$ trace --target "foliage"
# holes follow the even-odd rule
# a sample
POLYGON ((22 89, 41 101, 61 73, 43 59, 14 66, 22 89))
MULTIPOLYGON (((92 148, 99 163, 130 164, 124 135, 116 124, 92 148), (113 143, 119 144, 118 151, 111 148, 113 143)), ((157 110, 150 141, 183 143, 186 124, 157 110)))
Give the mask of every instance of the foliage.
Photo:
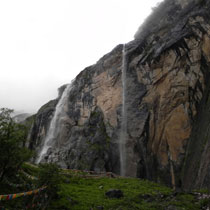
POLYGON ((5 177, 10 177, 15 175, 20 168, 23 162, 24 162, 30 158, 32 154, 31 153, 28 149, 24 147, 27 136, 27 130, 25 126, 20 124, 15 123, 11 116, 11 115, 13 111, 9 109, 3 108, 1 109, 0 110, 0 161, 0 183, 2 182, 5 177))
POLYGON ((47 186, 46 192, 47 198, 48 196, 48 201, 46 206, 48 206, 49 207, 51 200, 56 199, 57 199, 58 192, 60 183, 61 183, 61 178, 59 173, 59 169, 56 164, 50 164, 44 163, 46 164, 40 164, 39 167, 38 182, 38 187, 47 186))

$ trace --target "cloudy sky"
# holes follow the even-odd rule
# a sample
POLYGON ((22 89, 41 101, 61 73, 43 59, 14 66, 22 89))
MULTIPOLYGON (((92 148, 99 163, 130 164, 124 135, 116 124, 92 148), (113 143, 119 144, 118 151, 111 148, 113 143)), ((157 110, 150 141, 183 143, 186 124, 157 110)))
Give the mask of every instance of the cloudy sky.
POLYGON ((132 40, 134 35, 138 28, 151 11, 151 7, 153 7, 161 0, 0 0, 0 107, 6 107, 29 112, 35 112, 46 102, 57 97, 57 88, 63 84, 69 83, 82 70, 86 67, 95 63, 101 57, 113 49, 117 44, 124 43, 132 40))

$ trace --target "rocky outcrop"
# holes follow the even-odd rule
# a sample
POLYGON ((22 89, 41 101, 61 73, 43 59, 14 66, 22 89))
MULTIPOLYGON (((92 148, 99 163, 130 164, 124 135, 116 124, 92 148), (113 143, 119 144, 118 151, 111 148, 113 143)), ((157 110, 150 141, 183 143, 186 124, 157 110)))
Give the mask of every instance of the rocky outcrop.
MULTIPOLYGON (((75 80, 71 91, 69 95, 69 101, 66 108, 67 117, 63 120, 60 132, 62 136, 55 145, 55 148, 48 152, 47 157, 47 161, 57 161, 61 166, 69 168, 74 168, 90 170, 111 171, 119 171, 118 154, 117 150, 118 146, 117 142, 118 140, 116 130, 119 130, 119 118, 121 102, 121 56, 122 46, 118 46, 109 54, 105 56, 95 65, 87 68, 78 75, 75 80)), ((41 108, 38 113, 31 134, 30 148, 38 151, 42 145, 57 103, 59 98, 41 108)))
MULTIPOLYGON (((210 187, 209 179, 210 175, 209 128, 210 118, 209 111, 210 71, 209 67, 210 61, 210 18, 209 14, 210 2, 202 0, 178 0, 174 1, 166 0, 161 4, 139 29, 135 36, 135 40, 126 44, 127 71, 126 76, 126 85, 127 133, 126 153, 127 159, 126 175, 150 179, 168 184, 175 187, 183 187, 188 189, 194 187, 210 187)), ((119 173, 120 169, 119 152, 119 142, 122 112, 122 83, 121 79, 122 61, 122 52, 123 46, 119 45, 111 52, 99 60, 96 64, 85 69, 76 77, 66 105, 66 117, 60 125, 60 136, 46 156, 46 161, 59 163, 62 167, 115 172, 119 173)), ((43 142, 57 103, 59 98, 50 102, 39 110, 32 129, 29 145, 31 149, 39 150, 43 142)))

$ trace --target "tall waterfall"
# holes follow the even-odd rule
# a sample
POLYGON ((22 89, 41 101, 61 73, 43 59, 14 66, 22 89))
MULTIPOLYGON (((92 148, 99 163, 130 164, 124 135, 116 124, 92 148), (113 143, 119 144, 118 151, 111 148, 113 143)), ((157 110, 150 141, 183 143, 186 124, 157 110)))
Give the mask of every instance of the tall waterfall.
POLYGON ((123 47, 122 56, 122 105, 121 124, 120 139, 119 143, 120 161, 120 174, 121 176, 125 176, 126 174, 126 158, 127 160, 126 153, 126 149, 127 131, 127 117, 126 98, 126 74, 127 68, 126 53, 125 49, 126 45, 124 43, 123 47))
POLYGON ((68 100, 68 96, 73 86, 73 82, 70 84, 68 84, 63 92, 61 97, 57 105, 55 110, 54 115, 50 123, 50 125, 46 136, 44 142, 44 144, 40 152, 36 161, 37 164, 41 162, 46 154, 47 154, 48 149, 51 147, 56 139, 57 135, 59 131, 59 125, 60 119, 65 112, 65 108, 67 104, 68 100))

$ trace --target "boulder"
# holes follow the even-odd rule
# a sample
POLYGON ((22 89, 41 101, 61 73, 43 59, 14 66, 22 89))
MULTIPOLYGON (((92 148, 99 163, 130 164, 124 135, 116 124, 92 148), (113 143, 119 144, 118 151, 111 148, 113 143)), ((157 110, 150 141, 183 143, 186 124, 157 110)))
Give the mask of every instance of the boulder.
POLYGON ((117 189, 111 189, 105 193, 106 196, 110 198, 119 198, 123 197, 123 192, 121 190, 117 189))

